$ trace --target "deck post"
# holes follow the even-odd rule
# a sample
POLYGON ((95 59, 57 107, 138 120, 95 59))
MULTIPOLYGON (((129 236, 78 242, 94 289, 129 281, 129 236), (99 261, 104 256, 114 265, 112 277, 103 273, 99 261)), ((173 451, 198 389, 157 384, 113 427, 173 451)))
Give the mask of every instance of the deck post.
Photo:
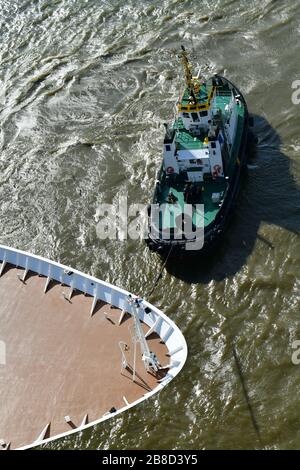
POLYGON ((29 270, 26 268, 24 272, 22 280, 23 280, 24 283, 28 274, 29 270))
POLYGON ((80 426, 81 427, 86 426, 84 425, 88 424, 88 414, 86 414, 83 419, 80 426))
POLYGON ((97 283, 94 289, 93 296, 94 296, 92 305, 90 313, 90 316, 92 316, 97 304, 98 300, 99 300, 98 293, 99 288, 98 283, 97 283))
POLYGON ((29 271, 29 258, 27 255, 25 265, 25 269, 23 277, 23 282, 25 282, 27 276, 29 271))
POLYGON ((6 265, 6 261, 4 260, 3 260, 1 265, 0 272, 0 278, 3 273, 6 265))
POLYGON ((119 319, 119 323, 118 321, 119 326, 120 326, 123 320, 123 319, 126 314, 126 310, 124 309, 122 309, 119 319))
POLYGON ((10 442, 8 443, 7 444, 4 440, 0 439, 0 450, 10 450, 11 443, 10 442))
POLYGON ((152 328, 151 326, 147 332, 146 332, 145 337, 147 340, 147 336, 148 337, 154 332, 155 332, 159 324, 162 320, 159 316, 158 316, 156 320, 152 326, 152 328))
POLYGON ((161 370, 171 369, 178 366, 180 363, 180 361, 175 361, 171 360, 171 362, 167 365, 160 367, 161 370))
POLYGON ((46 293, 51 280, 50 276, 48 276, 46 280, 45 286, 44 289, 44 293, 46 293))
POLYGON ((161 341, 164 343, 166 343, 167 339, 169 339, 170 335, 171 336, 173 332, 173 328, 174 327, 170 326, 167 331, 162 337, 161 335, 161 341))
POLYGON ((130 405, 128 401, 124 395, 123 398, 123 399, 127 407, 128 406, 130 405))
POLYGON ((22 277, 21 274, 17 274, 18 277, 21 282, 25 283, 26 278, 28 274, 28 271, 30 270, 26 269, 25 270, 22 277))
POLYGON ((44 289, 44 293, 46 293, 47 290, 51 280, 51 264, 49 264, 48 267, 48 274, 45 285, 44 289))
POLYGON ((69 302, 70 301, 74 291, 73 285, 71 284, 69 293, 68 298, 69 302))
POLYGON ((52 423, 48 423, 42 431, 40 435, 38 437, 35 442, 37 443, 43 441, 46 437, 47 433, 49 433, 50 429, 50 424, 52 423))
POLYGON ((173 350, 171 352, 170 350, 168 354, 166 354, 170 357, 172 356, 183 349, 183 346, 181 345, 179 346, 173 350))
POLYGON ((90 316, 92 316, 98 300, 97 296, 95 295, 93 299, 92 307, 91 308, 90 312, 90 316))

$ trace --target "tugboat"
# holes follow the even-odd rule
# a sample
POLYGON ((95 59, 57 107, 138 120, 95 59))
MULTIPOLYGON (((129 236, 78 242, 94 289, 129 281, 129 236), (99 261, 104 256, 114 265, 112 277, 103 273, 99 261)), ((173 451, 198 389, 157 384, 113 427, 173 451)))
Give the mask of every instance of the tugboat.
POLYGON ((166 130, 163 147, 163 162, 157 177, 152 204, 148 206, 148 235, 146 242, 150 250, 158 252, 164 257, 181 253, 209 252, 215 245, 224 231, 237 198, 242 169, 246 164, 246 147, 249 123, 248 109, 244 97, 236 87, 226 78, 217 74, 206 80, 202 78, 200 71, 197 76, 192 76, 192 69, 185 49, 182 45, 181 60, 184 67, 186 86, 177 103, 176 117, 171 127, 165 124, 166 130))

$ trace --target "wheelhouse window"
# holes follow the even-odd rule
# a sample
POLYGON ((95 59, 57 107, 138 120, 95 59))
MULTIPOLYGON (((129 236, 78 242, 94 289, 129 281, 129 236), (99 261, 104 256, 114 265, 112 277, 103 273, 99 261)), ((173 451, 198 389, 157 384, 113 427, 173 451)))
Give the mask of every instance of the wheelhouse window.
POLYGON ((200 121, 199 120, 199 118, 198 113, 191 113, 192 118, 194 122, 200 121))

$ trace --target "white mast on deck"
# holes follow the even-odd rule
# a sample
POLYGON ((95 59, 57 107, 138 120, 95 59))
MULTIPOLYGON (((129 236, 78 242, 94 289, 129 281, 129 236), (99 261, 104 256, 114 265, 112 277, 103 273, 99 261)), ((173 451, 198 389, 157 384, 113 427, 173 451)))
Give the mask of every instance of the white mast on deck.
POLYGON ((130 296, 129 302, 132 306, 132 312, 134 320, 134 353, 133 376, 133 380, 135 380, 136 366, 136 347, 138 342, 139 342, 142 355, 142 359, 144 363, 145 367, 147 371, 152 371, 156 372, 159 370, 160 366, 159 362, 155 354, 151 352, 148 346, 147 341, 144 334, 140 320, 139 315, 138 309, 140 308, 141 299, 136 298, 132 299, 130 296))

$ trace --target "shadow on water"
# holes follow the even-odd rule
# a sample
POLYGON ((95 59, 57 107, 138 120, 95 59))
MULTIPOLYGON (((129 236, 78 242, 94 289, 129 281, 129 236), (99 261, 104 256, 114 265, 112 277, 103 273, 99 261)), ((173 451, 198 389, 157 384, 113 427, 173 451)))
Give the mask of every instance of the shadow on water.
POLYGON ((238 196, 238 201, 232 218, 224 235, 214 252, 208 256, 200 257, 196 255, 182 260, 171 258, 165 267, 170 274, 189 283, 207 283, 212 280, 221 281, 226 278, 234 275, 242 268, 252 251, 257 240, 265 245, 266 250, 276 250, 276 244, 258 232, 262 222, 284 228, 296 234, 300 234, 300 215, 299 211, 300 189, 296 184, 290 170, 290 159, 281 152, 281 138, 264 117, 254 115, 254 122, 253 133, 258 145, 252 146, 248 149, 248 170, 241 183, 241 189, 238 196))

